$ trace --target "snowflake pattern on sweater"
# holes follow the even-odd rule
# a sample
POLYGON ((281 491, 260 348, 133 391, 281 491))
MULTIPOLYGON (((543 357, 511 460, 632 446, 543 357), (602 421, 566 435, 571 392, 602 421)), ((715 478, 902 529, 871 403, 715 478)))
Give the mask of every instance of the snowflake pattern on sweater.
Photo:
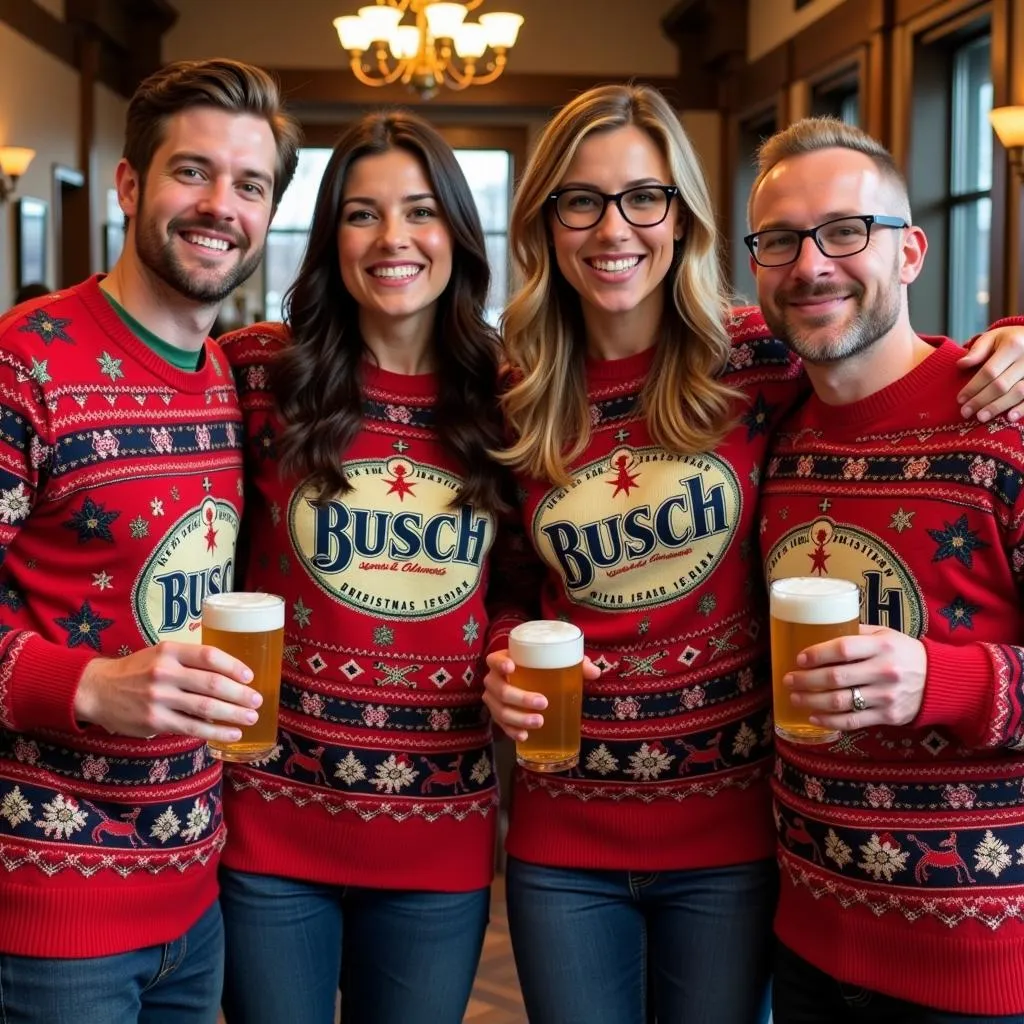
POLYGON ((224 863, 240 869, 328 883, 456 891, 486 886, 491 878, 497 795, 489 728, 482 702, 481 655, 489 619, 484 604, 496 517, 467 505, 450 507, 461 482, 460 471, 441 446, 434 425, 434 376, 402 376, 365 365, 363 427, 345 455, 345 472, 352 489, 318 506, 306 481, 282 478, 276 457, 280 424, 269 387, 269 364, 289 342, 282 325, 262 324, 221 339, 237 377, 245 417, 250 493, 246 517, 252 552, 246 574, 247 586, 283 594, 287 608, 279 736, 269 757, 251 766, 230 766, 226 810, 230 828, 224 863))
POLYGON ((224 838, 219 765, 198 740, 168 736, 148 741, 118 737, 74 721, 73 702, 80 675, 90 658, 123 656, 162 640, 195 641, 204 593, 230 588, 242 493, 240 412, 232 380, 216 344, 207 342, 201 368, 189 374, 172 367, 135 338, 114 312, 93 280, 13 309, 0 323, 0 951, 33 956, 100 956, 178 938, 216 898, 216 860, 224 838))
POLYGON ((835 410, 813 398, 781 427, 762 498, 761 538, 768 578, 801 575, 854 579, 862 589, 862 622, 894 628, 923 640, 928 662, 923 708, 909 727, 875 727, 846 732, 833 744, 802 746, 780 741, 774 783, 783 880, 777 926, 784 943, 831 975, 908 1000, 960 1013, 1005 1014, 1024 1012, 1024 742, 1024 645, 1024 613, 1020 604, 1024 572, 1024 431, 1000 418, 986 425, 961 421, 955 396, 971 374, 954 365, 963 351, 947 341, 906 377, 863 401, 835 410), (897 958, 914 969, 894 973, 897 958))

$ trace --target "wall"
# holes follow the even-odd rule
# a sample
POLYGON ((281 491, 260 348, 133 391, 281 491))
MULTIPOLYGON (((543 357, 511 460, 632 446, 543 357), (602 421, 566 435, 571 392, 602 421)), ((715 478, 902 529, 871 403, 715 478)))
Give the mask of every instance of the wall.
POLYGON ((794 0, 749 0, 748 19, 747 60, 752 62, 793 36, 832 9, 839 6, 845 0, 814 0, 799 11, 795 10, 794 0))
MULTIPOLYGON (((518 73, 603 74, 620 76, 634 74, 673 75, 677 67, 676 49, 660 31, 660 18, 673 4, 668 0, 508 0, 488 0, 479 11, 512 9, 527 19, 509 59, 509 69, 518 73)), ((331 21, 338 15, 355 14, 362 0, 307 0, 289 5, 287 18, 276 0, 173 0, 180 18, 163 40, 164 59, 226 55, 274 67, 347 67, 347 55, 341 50, 331 21)))
POLYGON ((721 147, 720 142, 722 127, 722 118, 717 111, 679 111, 685 129, 701 161, 709 187, 714 208, 718 211, 721 197, 721 147))
POLYGON ((103 226, 106 219, 106 207, 107 191, 114 186, 115 172, 122 150, 125 119, 128 101, 103 85, 97 85, 95 99, 96 135, 96 156, 92 179, 91 208, 93 212, 93 224, 91 256, 92 267, 97 270, 103 266, 103 226))
MULTIPOLYGON (((37 155, 25 176, 19 181, 16 196, 29 196, 45 200, 52 206, 52 164, 59 163, 75 167, 78 130, 78 77, 76 72, 0 22, 0 97, 18 97, 17 103, 0 104, 0 145, 19 145, 36 149, 37 155)), ((14 290, 14 204, 0 205, 0 311, 11 306, 14 290)), ((49 261, 47 284, 55 280, 52 215, 49 219, 48 257, 49 261)))

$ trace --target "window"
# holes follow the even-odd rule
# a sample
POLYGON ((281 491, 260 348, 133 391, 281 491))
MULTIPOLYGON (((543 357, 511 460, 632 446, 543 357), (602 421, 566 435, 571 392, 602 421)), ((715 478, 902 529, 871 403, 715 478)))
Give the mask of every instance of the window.
POLYGON ((268 320, 283 320, 283 298, 297 275, 307 241, 317 194, 331 153, 331 149, 305 148, 300 151, 296 172, 292 182, 282 198, 268 236, 263 268, 265 314, 268 320))
POLYGON ((125 237, 125 217, 120 207, 117 190, 113 188, 106 190, 105 217, 103 228, 103 270, 109 273, 120 256, 123 248, 125 237))
POLYGON ((512 162, 510 153, 504 150, 478 150, 456 149, 455 154, 466 176, 480 215, 491 273, 491 283, 487 303, 487 320, 496 326, 508 298, 508 243, 507 238, 511 196, 512 162))
POLYGON ((860 100, 858 91, 854 90, 843 96, 839 104, 838 116, 845 123, 855 126, 859 126, 860 116, 860 100))
POLYGON ((991 22, 989 14, 967 11, 960 17, 923 25, 914 36, 912 90, 906 110, 910 128, 910 143, 906 151, 906 169, 914 222, 925 231, 929 247, 922 271, 909 292, 911 319, 917 332, 946 335, 961 341, 984 329, 989 317, 989 263, 992 208, 992 137, 986 116, 992 104, 991 59, 991 22))
MULTIPOLYGON (((331 153, 329 149, 305 148, 301 151, 295 178, 283 197, 269 233, 264 262, 264 297, 266 316, 270 319, 283 319, 283 300, 298 271, 306 246, 317 193, 331 153)), ((511 195, 512 161, 509 152, 502 150, 478 150, 456 149, 456 156, 465 173, 481 217, 492 278, 487 304, 487 319, 496 324, 508 296, 508 268, 507 235, 511 195)))
POLYGON ((816 116, 833 116, 850 125, 859 126, 860 116, 859 77, 857 68, 846 68, 841 73, 829 75, 826 79, 815 84, 811 93, 811 115, 816 116))
POLYGON ((963 340, 983 331, 989 320, 989 245, 991 221, 992 136, 987 117, 992 106, 991 41, 987 35, 956 47, 952 59, 951 153, 949 192, 949 291, 948 320, 951 337, 963 340))
POLYGON ((757 304, 756 282, 749 266, 749 254, 742 240, 747 233, 747 201, 757 174, 756 167, 757 151, 762 141, 776 132, 776 122, 773 109, 771 114, 761 116, 740 124, 737 168, 733 183, 732 238, 730 249, 731 277, 733 296, 736 302, 742 304, 757 304))

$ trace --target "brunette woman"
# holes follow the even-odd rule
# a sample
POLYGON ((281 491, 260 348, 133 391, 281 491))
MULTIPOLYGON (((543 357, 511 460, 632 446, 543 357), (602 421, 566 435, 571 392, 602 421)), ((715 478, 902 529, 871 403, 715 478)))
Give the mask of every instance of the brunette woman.
POLYGON ((352 1024, 458 1024, 468 999, 487 921, 497 802, 489 730, 481 700, 480 660, 488 623, 484 600, 497 515, 503 507, 501 472, 486 455, 501 439, 497 408, 498 342, 483 316, 489 277, 482 230, 469 189, 451 149, 430 125, 407 113, 370 114, 347 131, 334 150, 317 198, 308 248, 289 298, 286 322, 245 328, 221 341, 236 372, 246 419, 248 587, 284 594, 288 608, 278 744, 267 761, 230 768, 224 796, 229 838, 223 857, 223 903, 227 935, 226 1012, 229 1022, 332 1024, 340 977, 343 1019, 352 1024))

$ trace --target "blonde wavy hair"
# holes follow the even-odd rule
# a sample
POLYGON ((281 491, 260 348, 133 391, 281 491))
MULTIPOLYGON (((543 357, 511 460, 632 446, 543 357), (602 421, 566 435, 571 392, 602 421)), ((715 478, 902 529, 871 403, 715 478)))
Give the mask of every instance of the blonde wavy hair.
POLYGON ((720 442, 731 425, 733 403, 741 395, 718 379, 727 361, 730 344, 724 323, 729 310, 718 258, 716 226, 710 198, 699 160, 675 112, 659 92, 642 84, 592 87, 563 108, 543 131, 517 190, 510 219, 509 240, 519 285, 503 316, 504 341, 511 371, 511 384, 501 400, 513 440, 509 447, 494 457, 518 471, 562 485, 569 483, 568 466, 588 445, 591 427, 585 380, 585 339, 580 299, 559 271, 550 247, 547 201, 564 177, 582 142, 594 133, 635 125, 647 132, 666 159, 683 208, 685 231, 665 283, 674 301, 666 306, 653 366, 641 396, 641 409, 653 441, 667 450, 680 453, 708 452, 720 442))

